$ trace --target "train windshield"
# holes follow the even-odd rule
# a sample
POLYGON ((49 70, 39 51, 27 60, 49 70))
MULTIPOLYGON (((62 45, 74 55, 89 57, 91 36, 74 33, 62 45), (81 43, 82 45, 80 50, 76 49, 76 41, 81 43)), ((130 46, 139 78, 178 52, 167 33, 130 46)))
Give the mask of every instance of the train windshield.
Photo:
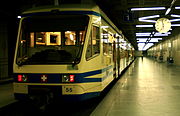
POLYGON ((82 15, 50 15, 48 16, 35 16, 27 17, 23 19, 19 38, 19 42, 17 56, 17 64, 19 65, 30 64, 60 64, 77 63, 81 60, 80 59, 82 53, 82 49, 84 44, 86 31, 89 19, 88 16, 82 15))

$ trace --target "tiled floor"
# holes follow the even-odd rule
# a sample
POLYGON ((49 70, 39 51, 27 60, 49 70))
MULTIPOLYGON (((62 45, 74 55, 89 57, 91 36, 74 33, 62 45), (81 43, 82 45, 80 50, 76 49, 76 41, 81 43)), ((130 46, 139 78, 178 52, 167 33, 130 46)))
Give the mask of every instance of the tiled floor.
POLYGON ((171 64, 164 63, 160 63, 151 59, 147 58, 141 59, 142 58, 137 58, 136 60, 125 73, 121 78, 113 87, 103 100, 96 108, 92 113, 91 116, 180 116, 180 66, 175 66, 171 64))

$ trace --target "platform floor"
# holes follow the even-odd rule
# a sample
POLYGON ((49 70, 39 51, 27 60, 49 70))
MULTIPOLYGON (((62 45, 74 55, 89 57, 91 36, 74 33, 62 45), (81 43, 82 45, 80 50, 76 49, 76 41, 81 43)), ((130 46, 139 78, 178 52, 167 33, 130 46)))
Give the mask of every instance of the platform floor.
POLYGON ((4 84, 2 82, 0 85, 0 108, 1 108, 17 101, 14 99, 13 90, 13 85, 12 87, 13 83, 11 82, 7 83, 4 84))
POLYGON ((175 66, 170 64, 157 62, 149 58, 143 58, 143 61, 141 58, 137 58, 136 60, 125 73, 117 82, 110 91, 92 113, 91 116, 180 116, 180 66, 175 66))

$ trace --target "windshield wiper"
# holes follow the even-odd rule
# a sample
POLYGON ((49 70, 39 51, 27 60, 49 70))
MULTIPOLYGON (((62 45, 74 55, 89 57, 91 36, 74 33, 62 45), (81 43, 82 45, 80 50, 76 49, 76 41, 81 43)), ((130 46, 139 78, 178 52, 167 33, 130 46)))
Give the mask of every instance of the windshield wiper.
POLYGON ((80 57, 82 50, 82 48, 84 47, 80 46, 79 50, 75 58, 72 63, 72 67, 73 67, 79 63, 80 61, 80 57))
POLYGON ((80 59, 81 58, 76 57, 73 61, 72 63, 72 67, 73 67, 79 63, 80 59))
POLYGON ((28 59, 28 57, 25 57, 21 58, 21 59, 17 61, 17 65, 20 66, 24 65, 27 61, 28 59))

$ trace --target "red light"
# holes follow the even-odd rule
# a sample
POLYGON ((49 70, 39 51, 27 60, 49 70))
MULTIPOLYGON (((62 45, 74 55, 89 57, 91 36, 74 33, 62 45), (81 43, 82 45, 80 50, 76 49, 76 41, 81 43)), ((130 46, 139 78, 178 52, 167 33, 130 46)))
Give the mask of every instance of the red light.
POLYGON ((74 82, 74 75, 70 75, 70 82, 74 82))
POLYGON ((18 81, 21 82, 22 82, 23 78, 22 80, 23 76, 24 75, 18 75, 18 81))

